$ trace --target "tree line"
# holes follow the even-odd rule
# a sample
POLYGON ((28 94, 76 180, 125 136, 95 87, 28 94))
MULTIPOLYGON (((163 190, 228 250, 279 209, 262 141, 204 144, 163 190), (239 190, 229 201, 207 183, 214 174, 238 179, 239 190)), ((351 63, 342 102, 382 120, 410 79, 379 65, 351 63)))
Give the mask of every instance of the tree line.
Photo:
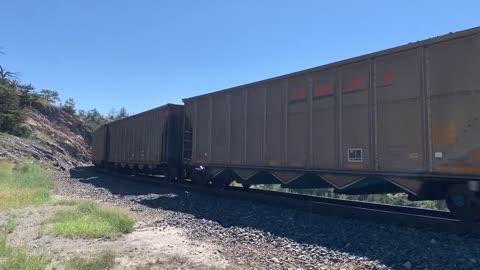
MULTIPOLYGON (((124 106, 118 111, 112 108, 108 115, 104 116, 97 109, 87 110, 77 110, 75 101, 71 98, 66 99, 62 104, 58 91, 47 89, 36 91, 33 85, 20 82, 18 73, 7 70, 4 66, 0 65, 0 131, 18 136, 25 137, 31 136, 28 128, 23 124, 25 119, 25 109, 37 103, 50 104, 57 106, 66 112, 72 115, 77 115, 83 121, 86 128, 93 132, 100 126, 109 122, 130 116, 124 106)), ((4 53, 0 49, 0 54, 4 53)))

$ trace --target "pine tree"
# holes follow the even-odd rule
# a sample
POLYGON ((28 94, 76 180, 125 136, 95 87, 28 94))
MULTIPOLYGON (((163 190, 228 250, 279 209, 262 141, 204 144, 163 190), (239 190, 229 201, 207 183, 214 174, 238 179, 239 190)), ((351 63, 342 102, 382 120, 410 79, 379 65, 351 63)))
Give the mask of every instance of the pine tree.
POLYGON ((40 96, 51 103, 55 104, 53 103, 60 101, 59 94, 58 92, 54 90, 44 89, 40 91, 40 96))
POLYGON ((71 114, 75 114, 76 111, 75 106, 76 105, 73 99, 72 98, 68 98, 62 106, 61 106, 63 110, 71 114))

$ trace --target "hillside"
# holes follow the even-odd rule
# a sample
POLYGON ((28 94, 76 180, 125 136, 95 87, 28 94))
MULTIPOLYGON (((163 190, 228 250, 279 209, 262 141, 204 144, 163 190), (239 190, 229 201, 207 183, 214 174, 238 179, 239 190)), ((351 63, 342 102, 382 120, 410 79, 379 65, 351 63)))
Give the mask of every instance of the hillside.
POLYGON ((67 170, 74 167, 88 163, 90 159, 89 146, 91 142, 91 132, 86 128, 81 120, 75 115, 67 112, 50 103, 41 101, 32 103, 30 106, 24 108, 25 118, 21 127, 31 132, 31 135, 27 138, 18 137, 4 133, 0 133, 0 159, 15 160, 21 160, 30 159, 48 163, 61 170, 67 170))

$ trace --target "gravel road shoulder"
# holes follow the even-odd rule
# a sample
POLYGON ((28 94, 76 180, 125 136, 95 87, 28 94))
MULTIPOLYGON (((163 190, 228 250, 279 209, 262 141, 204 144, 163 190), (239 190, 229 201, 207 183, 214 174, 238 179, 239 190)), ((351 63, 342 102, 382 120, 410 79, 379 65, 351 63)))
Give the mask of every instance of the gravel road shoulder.
MULTIPOLYGON (((71 170, 69 175, 58 173, 55 177, 55 195, 60 197, 90 199, 127 207, 135 212, 138 220, 135 232, 122 238, 122 245, 135 243, 150 247, 143 252, 145 258, 156 254, 160 254, 189 261, 199 267, 207 265, 212 267, 248 269, 447 269, 478 269, 480 265, 480 240, 471 238, 425 231, 409 228, 324 216, 296 210, 278 208, 267 205, 223 198, 124 179, 97 173, 91 166, 71 170), (187 252, 178 251, 183 245, 187 252)), ((155 270, 155 262, 147 264, 155 270)))

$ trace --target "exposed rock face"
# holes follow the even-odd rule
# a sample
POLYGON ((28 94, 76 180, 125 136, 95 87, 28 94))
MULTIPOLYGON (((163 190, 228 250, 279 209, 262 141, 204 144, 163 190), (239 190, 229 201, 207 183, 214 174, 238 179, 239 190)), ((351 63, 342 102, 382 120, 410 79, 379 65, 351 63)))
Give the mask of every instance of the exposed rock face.
POLYGON ((24 125, 33 132, 31 137, 27 139, 13 136, 6 134, 0 134, 0 159, 20 160, 25 159, 33 159, 50 163, 59 169, 66 170, 75 166, 90 162, 90 155, 89 148, 92 138, 90 131, 85 128, 82 121, 76 116, 71 115, 55 106, 50 104, 40 103, 34 103, 31 107, 26 109, 26 119, 24 125))

